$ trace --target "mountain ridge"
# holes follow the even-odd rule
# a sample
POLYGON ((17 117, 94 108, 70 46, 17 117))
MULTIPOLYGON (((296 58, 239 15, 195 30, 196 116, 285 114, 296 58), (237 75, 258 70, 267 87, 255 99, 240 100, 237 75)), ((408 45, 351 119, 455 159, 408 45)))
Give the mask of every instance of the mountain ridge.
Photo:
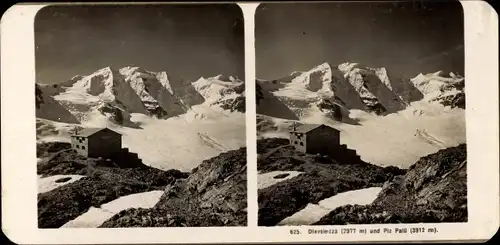
MULTIPOLYGON (((270 103, 263 102, 265 105, 281 103, 288 107, 292 116, 285 117, 277 116, 278 118, 291 119, 305 119, 318 114, 318 110, 327 117, 340 121, 346 121, 327 114, 343 114, 345 119, 349 120, 348 113, 352 110, 360 110, 383 116, 403 110, 409 107, 411 103, 423 100, 430 102, 437 102, 447 106, 465 108, 464 77, 454 73, 447 75, 440 71, 434 73, 420 74, 410 79, 393 79, 391 73, 384 67, 374 68, 365 66, 359 63, 347 62, 334 66, 327 62, 324 62, 307 71, 295 71, 282 78, 272 80, 256 79, 258 94, 267 94, 267 96, 258 96, 258 102, 265 98, 274 101, 270 103), (322 110, 320 105, 326 103, 334 106, 327 113, 322 110)), ((257 107, 257 113, 270 116, 275 116, 266 108, 257 107)))
POLYGON ((193 106, 202 105, 218 110, 244 111, 241 102, 244 97, 244 82, 237 77, 220 74, 212 77, 202 77, 194 82, 171 79, 166 71, 154 72, 135 66, 129 66, 118 68, 107 66, 96 71, 87 76, 77 75, 65 82, 51 85, 36 83, 35 88, 37 97, 36 104, 36 116, 39 118, 68 123, 84 123, 90 121, 94 118, 104 116, 114 123, 125 126, 136 127, 130 119, 132 113, 139 113, 160 119, 166 119, 188 113, 193 106), (57 113, 50 113, 56 108, 57 113))

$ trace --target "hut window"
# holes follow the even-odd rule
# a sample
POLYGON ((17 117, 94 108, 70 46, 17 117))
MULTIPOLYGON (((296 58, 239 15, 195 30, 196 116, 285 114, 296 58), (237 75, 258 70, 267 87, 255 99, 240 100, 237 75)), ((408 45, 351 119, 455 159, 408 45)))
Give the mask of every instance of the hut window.
POLYGON ((76 148, 79 149, 79 145, 76 145, 76 148))
POLYGON ((294 141, 294 144, 297 144, 297 141, 294 141))
POLYGON ((85 149, 85 146, 82 146, 82 149, 85 149))
POLYGON ((300 142, 300 145, 303 146, 303 142, 300 142))

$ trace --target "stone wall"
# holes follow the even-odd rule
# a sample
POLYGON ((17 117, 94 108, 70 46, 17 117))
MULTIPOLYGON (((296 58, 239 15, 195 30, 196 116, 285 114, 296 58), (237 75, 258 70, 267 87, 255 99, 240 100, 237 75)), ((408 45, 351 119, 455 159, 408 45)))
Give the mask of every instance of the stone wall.
POLYGON ((142 161, 143 160, 139 158, 137 153, 130 152, 128 148, 122 148, 120 152, 115 154, 112 156, 112 160, 121 168, 133 168, 138 167, 145 166, 142 161))

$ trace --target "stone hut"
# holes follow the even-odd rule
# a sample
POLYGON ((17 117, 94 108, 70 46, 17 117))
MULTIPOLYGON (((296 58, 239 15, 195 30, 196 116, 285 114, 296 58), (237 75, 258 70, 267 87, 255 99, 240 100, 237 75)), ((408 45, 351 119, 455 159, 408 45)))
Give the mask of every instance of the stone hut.
POLYGON ((357 155, 355 150, 348 149, 346 145, 340 143, 340 131, 332 127, 322 124, 305 124, 297 126, 295 124, 289 133, 290 141, 290 145, 294 147, 295 150, 308 154, 316 154, 332 156, 334 158, 338 160, 360 160, 360 157, 357 155))
POLYGON ((120 153, 122 149, 122 135, 119 133, 107 128, 87 128, 80 130, 75 130, 74 134, 71 137, 71 145, 74 150, 79 154, 86 157, 96 158, 101 157, 106 158, 110 158, 118 153, 120 153))

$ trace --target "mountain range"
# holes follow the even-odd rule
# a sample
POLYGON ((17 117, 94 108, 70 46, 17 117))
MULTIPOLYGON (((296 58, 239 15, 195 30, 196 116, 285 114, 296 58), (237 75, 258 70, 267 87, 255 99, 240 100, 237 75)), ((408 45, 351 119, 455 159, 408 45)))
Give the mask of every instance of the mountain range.
POLYGON ((42 142, 58 141, 69 142, 69 136, 76 128, 99 127, 107 127, 122 134, 123 146, 138 154, 147 165, 166 170, 173 168, 188 171, 197 166, 204 160, 228 151, 245 146, 245 83, 236 77, 223 75, 208 77, 202 77, 193 82, 172 79, 166 72, 154 72, 138 67, 125 67, 118 69, 105 67, 89 75, 78 75, 62 83, 53 85, 36 84, 35 89, 36 94, 37 141, 42 142))
POLYGON ((134 127, 134 123, 130 121, 131 113, 138 113, 161 119, 165 119, 185 114, 192 110, 193 106, 202 105, 218 110, 224 110, 245 112, 244 93, 245 87, 244 82, 235 77, 221 75, 205 78, 201 78, 194 82, 179 81, 171 80, 166 72, 152 72, 139 67, 126 67, 119 69, 114 69, 110 67, 106 67, 86 76, 76 76, 65 82, 53 85, 36 84, 36 117, 64 123, 82 123, 104 117, 119 125, 134 127))
POLYGON ((385 68, 373 68, 364 66, 358 63, 343 63, 337 66, 333 66, 328 63, 324 63, 304 72, 296 71, 285 77, 270 81, 257 79, 257 98, 258 104, 257 113, 281 118, 298 120, 314 116, 319 113, 337 120, 348 119, 349 110, 360 110, 379 115, 385 115, 403 110, 409 107, 412 102, 423 100, 430 102, 436 101, 444 105, 449 105, 453 108, 456 107, 465 108, 464 78, 458 74, 452 73, 446 74, 440 71, 429 74, 419 74, 410 80, 400 79, 393 79, 385 68), (278 111, 275 107, 281 108, 278 111))
POLYGON ((358 152, 364 161, 383 166, 391 165, 403 167, 407 167, 423 156, 448 147, 452 147, 465 142, 465 78, 457 73, 446 73, 441 71, 425 74, 421 73, 410 79, 402 79, 394 77, 385 67, 377 68, 368 67, 358 63, 347 62, 334 66, 328 63, 323 63, 307 71, 295 71, 284 77, 273 80, 256 79, 257 123, 258 138, 268 138, 272 137, 287 138, 287 133, 292 124, 312 123, 329 125, 341 131, 341 143, 358 152))
MULTIPOLYGON (((341 141, 358 152, 363 159, 374 164, 404 166, 415 162, 421 156, 465 142, 465 78, 457 73, 438 72, 426 74, 418 74, 412 79, 397 79, 385 68, 371 68, 358 63, 343 63, 336 66, 327 63, 323 63, 307 71, 296 71, 283 78, 272 80, 256 79, 258 137, 285 137, 290 123, 321 123, 333 126, 341 130, 341 141), (393 152, 392 156, 381 152, 393 152)), ((118 69, 107 67, 85 76, 79 75, 57 85, 36 84, 36 101, 37 135, 38 139, 53 140, 53 136, 66 138, 74 126, 111 127, 124 134, 124 144, 148 159, 144 161, 163 166, 167 152, 170 160, 180 169, 186 153, 194 156, 188 170, 197 165, 202 160, 245 145, 245 83, 236 77, 221 75, 199 79, 193 82, 172 80, 166 72, 154 72, 138 67, 125 67, 118 69), (157 141, 177 146, 159 149, 144 146, 153 139, 157 141), (198 147, 195 155, 191 151, 198 147), (157 134, 160 129, 166 133, 157 134), (175 136, 182 132, 183 137, 175 136), (137 131, 132 129, 146 129, 137 131)))

